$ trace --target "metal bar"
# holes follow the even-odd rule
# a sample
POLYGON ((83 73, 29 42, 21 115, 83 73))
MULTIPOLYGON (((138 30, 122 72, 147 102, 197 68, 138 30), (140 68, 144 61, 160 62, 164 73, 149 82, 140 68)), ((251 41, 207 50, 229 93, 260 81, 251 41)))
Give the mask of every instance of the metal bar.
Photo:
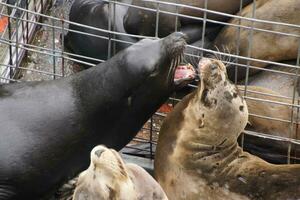
MULTIPOLYGON (((236 48, 236 55, 239 55, 240 51, 239 52, 240 44, 240 40, 241 28, 239 27, 237 27, 237 30, 238 34, 237 32, 236 48)), ((234 76, 235 78, 234 83, 237 84, 237 77, 238 67, 239 66, 235 65, 235 76, 234 76)), ((243 3, 243 0, 240 0, 240 4, 239 11, 237 14, 237 15, 241 16, 242 7, 243 3)), ((239 63, 239 59, 237 57, 235 60, 235 64, 238 64, 239 63)), ((238 21, 238 25, 241 25, 241 20, 239 17, 238 21)), ((229 51, 228 53, 230 53, 229 51)))
MULTIPOLYGON (((112 27, 111 22, 112 21, 111 17, 112 19, 111 14, 111 1, 108 1, 108 30, 111 31, 112 31, 112 27)), ((110 33, 108 33, 108 40, 107 59, 111 58, 111 42, 112 36, 111 38, 112 34, 110 33)))
MULTIPOLYGON (((291 112, 291 123, 289 133, 289 138, 293 138, 294 123, 294 110, 292 107, 291 112)), ((294 78, 293 99, 292 100, 292 102, 293 106, 295 104, 296 94, 296 86, 299 79, 296 75, 294 78)), ((289 143, 287 157, 287 163, 290 164, 291 152, 291 143, 289 143)), ((298 39, 298 49, 297 60, 297 64, 299 67, 300 53, 300 39, 298 39)), ((299 69, 297 69, 296 72, 297 76, 299 73, 299 69)), ((299 102, 297 101, 296 101, 297 103, 299 102)))
MULTIPOLYGON (((201 48, 204 48, 205 38, 206 23, 207 19, 207 13, 208 12, 204 11, 203 19, 205 20, 203 22, 202 35, 201 48)), ((207 0, 205 0, 204 5, 205 10, 207 10, 207 4, 208 4, 207 0)), ((201 51, 201 59, 203 56, 203 51, 201 51)))
POLYGON ((158 1, 157 3, 156 6, 157 4, 156 13, 156 17, 155 32, 155 38, 158 38, 159 25, 159 21, 160 9, 160 4, 158 1))
MULTIPOLYGON (((56 75, 56 57, 57 56, 52 56, 52 65, 53 75, 54 73, 53 78, 54 81, 56 78, 55 73, 56 75)), ((55 48, 56 50, 55 45, 55 30, 56 29, 52 28, 52 51, 53 55, 55 55, 55 48)), ((52 19, 51 21, 54 28, 54 20, 52 19)))
MULTIPOLYGON (((269 33, 278 34, 286 36, 290 36, 299 38, 300 36, 300 35, 295 34, 291 34, 283 32, 274 31, 266 30, 268 29, 253 28, 246 26, 242 26, 225 22, 216 21, 216 20, 207 19, 206 21, 209 22, 218 24, 231 26, 236 27, 240 27, 244 29, 252 29, 256 31, 266 32, 269 33)), ((223 16, 238 18, 255 22, 260 22, 273 24, 278 25, 286 26, 290 26, 294 28, 300 28, 300 25, 282 23, 256 19, 254 19, 243 17, 239 17, 239 16, 227 14, 223 16)), ((203 18, 199 17, 193 17, 188 15, 178 14, 161 10, 160 9, 160 13, 172 15, 176 15, 182 17, 203 21, 203 18)), ((84 27, 96 30, 100 30, 104 32, 110 33, 113 32, 105 29, 101 29, 69 21, 67 21, 68 23, 81 26, 84 27)), ((117 4, 126 6, 138 8, 155 12, 158 10, 154 9, 150 9, 139 6, 135 6, 127 3, 118 2, 114 2, 117 4)), ((46 17, 49 19, 54 18, 52 19, 59 20, 59 18, 39 13, 37 12, 29 11, 27 12, 32 13, 42 17, 46 17)), ((178 5, 179 6, 202 11, 206 10, 196 7, 190 6, 186 6, 182 4, 173 4, 174 6, 178 5)), ((138 37, 140 38, 144 36, 142 36, 130 34, 126 34, 117 32, 116 34, 125 35, 129 35, 132 37, 138 37)), ((0 2, 0 4, 2 4, 6 6, 14 8, 16 6, 14 6, 0 2)), ((220 12, 210 11, 212 10, 207 10, 205 11, 209 13, 217 14, 220 12)), ((160 1, 159 4, 166 4, 166 2, 160 1)), ((27 11, 25 9, 19 8, 19 10, 23 10, 27 11)), ((108 2, 111 0, 103 0, 108 2)))

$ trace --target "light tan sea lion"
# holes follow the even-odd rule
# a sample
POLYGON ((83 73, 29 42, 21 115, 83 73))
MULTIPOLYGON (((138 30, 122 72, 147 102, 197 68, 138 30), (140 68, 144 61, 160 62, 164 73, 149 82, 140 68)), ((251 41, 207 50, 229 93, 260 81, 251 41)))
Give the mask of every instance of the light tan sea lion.
POLYGON ((81 173, 78 179, 77 186, 73 196, 73 200, 145 200, 168 200, 164 192, 157 182, 142 168, 134 164, 125 164, 118 153, 114 149, 109 149, 101 145, 94 148, 91 152, 91 162, 89 168, 81 173))
POLYGON ((270 164, 259 158, 243 151, 237 144, 237 138, 247 124, 248 118, 248 111, 246 103, 240 95, 238 90, 227 78, 225 67, 221 61, 208 59, 204 59, 199 62, 199 67, 201 82, 201 86, 193 93, 184 98, 167 117, 161 129, 159 137, 155 160, 155 177, 166 193, 169 199, 176 200, 196 200, 209 199, 213 200, 242 199, 300 199, 300 165, 276 165, 270 164))
MULTIPOLYGON (((280 61, 289 60, 297 58, 299 42, 297 37, 293 36, 280 35, 278 34, 267 32, 263 32, 259 30, 253 30, 253 39, 251 49, 251 57, 253 58, 272 61, 280 61)), ((255 17, 256 19, 300 25, 300 0, 256 0, 256 8, 255 17)), ((231 53, 236 53, 238 33, 238 27, 226 26, 219 34, 214 43, 220 50, 225 49, 231 53)), ((253 27, 266 30, 291 34, 300 36, 300 28, 260 22, 254 22, 253 27)), ((247 57, 248 53, 250 29, 240 28, 240 38, 239 55, 247 57)), ((250 4, 243 9, 240 16, 251 18, 252 16, 253 4, 250 4)), ((245 77, 245 67, 240 67, 238 71, 238 78, 239 80, 245 77)), ((253 22, 248 20, 241 20, 241 25, 244 26, 251 27, 253 22)), ((227 72, 230 79, 233 80, 235 67, 231 67, 227 72)), ((250 62, 250 64, 259 67, 264 67, 268 64, 259 62, 250 62)), ((238 24, 240 20, 235 18, 230 21, 231 24, 238 24)), ((255 69, 250 69, 250 74, 257 72, 255 69)), ((246 60, 240 60, 241 63, 245 64, 246 60)))

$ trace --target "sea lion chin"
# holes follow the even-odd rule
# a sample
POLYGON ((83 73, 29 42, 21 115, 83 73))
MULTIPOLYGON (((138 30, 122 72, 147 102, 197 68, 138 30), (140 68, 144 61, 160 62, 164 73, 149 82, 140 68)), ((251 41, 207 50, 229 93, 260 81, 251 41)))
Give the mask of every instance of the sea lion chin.
POLYGON ((259 158, 243 151, 238 145, 237 138, 246 126, 248 119, 248 109, 245 101, 240 95, 237 87, 228 80, 225 67, 221 61, 210 59, 202 59, 199 64, 201 84, 195 92, 185 97, 166 118, 161 128, 159 136, 155 159, 155 177, 166 193, 169 199, 176 200, 181 200, 186 199, 193 200, 212 199, 216 200, 231 199, 297 199, 300 195, 300 165, 276 165, 270 164, 259 158))
POLYGON ((91 160, 89 168, 80 174, 75 191, 74 190, 73 200, 89 199, 90 200, 111 200, 115 199, 126 200, 138 200, 142 199, 149 200, 167 200, 166 194, 164 192, 157 182, 143 169, 137 165, 133 164, 125 164, 118 153, 114 149, 109 149, 101 145, 97 145, 91 152, 91 160))

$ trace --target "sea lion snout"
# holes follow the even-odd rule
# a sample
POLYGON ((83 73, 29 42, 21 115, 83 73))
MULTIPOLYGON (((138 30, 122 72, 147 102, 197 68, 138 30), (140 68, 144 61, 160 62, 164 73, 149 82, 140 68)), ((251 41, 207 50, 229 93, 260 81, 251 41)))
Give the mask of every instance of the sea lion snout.
POLYGON ((219 70, 225 71, 225 66, 221 63, 219 63, 220 61, 207 58, 203 58, 199 61, 198 65, 198 69, 200 73, 208 73, 213 74, 213 73, 218 71, 219 70))
POLYGON ((99 159, 103 153, 107 150, 109 150, 108 148, 103 145, 99 145, 95 147, 94 147, 91 152, 91 157, 93 161, 93 157, 95 159, 99 159))
POLYGON ((201 88, 202 86, 202 85, 206 87, 210 87, 210 88, 214 87, 222 81, 222 80, 226 82, 226 68, 222 62, 218 60, 214 59, 207 58, 203 58, 199 61, 198 66, 198 70, 200 74, 200 78, 202 81, 201 88))
POLYGON ((171 58, 174 58, 182 54, 184 50, 187 43, 186 44, 187 35, 183 33, 179 32, 174 32, 176 33, 173 33, 163 39, 163 43, 165 44, 166 49, 168 53, 171 58))
POLYGON ((104 151, 104 149, 100 149, 95 151, 95 155, 98 157, 102 156, 101 155, 104 151))

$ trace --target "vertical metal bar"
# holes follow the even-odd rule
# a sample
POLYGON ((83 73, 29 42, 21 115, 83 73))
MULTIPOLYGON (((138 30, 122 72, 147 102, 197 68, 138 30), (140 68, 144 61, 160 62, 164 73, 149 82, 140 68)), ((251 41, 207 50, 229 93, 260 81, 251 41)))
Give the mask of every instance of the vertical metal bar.
MULTIPOLYGON (((153 156, 153 147, 152 143, 153 137, 153 116, 151 116, 150 121, 150 142, 149 140, 150 148, 150 157, 152 160, 153 156)), ((157 2, 156 18, 155 33, 155 37, 158 38, 159 24, 159 20, 160 8, 160 4, 161 3, 157 2)))
MULTIPOLYGON (((206 23, 207 21, 207 11, 205 10, 203 14, 203 20, 202 35, 201 48, 203 49, 204 48, 205 38, 206 23)), ((207 9, 207 6, 208 0, 205 0, 204 4, 204 8, 207 9)), ((203 58, 203 54, 204 54, 203 50, 202 50, 200 56, 201 54, 201 58, 203 58)))
MULTIPOLYGON (((300 38, 298 38, 298 47, 297 62, 296 64, 298 67, 296 71, 296 76, 294 78, 294 83, 293 94, 291 110, 291 117, 290 121, 291 121, 289 133, 289 138, 291 139, 293 135, 294 125, 294 109, 296 105, 295 106, 296 92, 296 87, 298 80, 299 82, 299 76, 298 78, 299 73, 299 69, 300 55, 300 38)), ((292 145, 291 141, 289 141, 287 156, 287 163, 290 164, 291 153, 291 149, 292 145)))
POLYGON ((150 148, 150 158, 153 159, 153 143, 152 145, 153 138, 153 115, 150 119, 150 142, 149 140, 150 148))
POLYGON ((178 27, 177 29, 178 25, 178 16, 179 12, 179 8, 176 4, 176 10, 175 23, 175 32, 179 31, 178 30, 178 27))
MULTIPOLYGON (((240 42, 241 26, 240 28, 241 23, 241 19, 239 17, 238 21, 238 25, 239 25, 237 28, 237 34, 236 49, 236 55, 239 55, 240 51, 239 52, 240 46, 240 42)), ((237 84, 237 77, 238 67, 239 66, 235 65, 235 78, 234 83, 237 84)), ((241 16, 242 7, 243 3, 243 0, 240 0, 240 4, 238 16, 241 16)), ((236 64, 237 62, 238 64, 239 60, 237 57, 235 60, 236 64)))
MULTIPOLYGON (((15 69, 14 69, 12 74, 14 74, 9 78, 13 78, 17 69, 19 61, 18 59, 19 55, 19 30, 20 22, 19 24, 20 20, 19 18, 16 14, 15 17, 16 15, 16 21, 15 36, 16 37, 15 42, 16 43, 15 46, 15 69)), ((20 0, 18 0, 16 5, 20 5, 20 0)), ((16 8, 16 12, 14 13, 17 13, 19 9, 18 10, 18 6, 16 8)))
MULTIPOLYGON (((113 0, 113 31, 116 32, 116 4, 115 0, 113 0)), ((116 40, 115 42, 116 36, 115 32, 113 35, 114 42, 113 40, 113 55, 117 54, 116 53, 116 42, 117 44, 116 40)))
MULTIPOLYGON (((64 52, 64 31, 65 33, 64 28, 64 13, 62 14, 61 23, 61 46, 62 44, 61 51, 61 65, 62 75, 64 78, 65 74, 65 68, 64 63, 65 65, 64 52)), ((65 0, 64 2, 63 0, 63 6, 64 4, 65 0)))
MULTIPOLYGON (((7 13, 11 13, 10 14, 8 18, 8 37, 10 45, 9 46, 9 73, 10 79, 11 79, 13 75, 12 68, 13 63, 12 56, 13 58, 12 47, 12 25, 11 21, 12 9, 11 10, 8 6, 7 8, 7 13)), ((10 80, 9 82, 11 82, 10 80)))
MULTIPOLYGON (((250 32, 248 38, 248 52, 247 57, 250 58, 251 56, 252 51, 253 35, 254 21, 251 22, 251 27, 250 32)), ((248 59, 247 61, 247 65, 245 81, 244 96, 248 95, 247 94, 247 88, 249 76, 250 61, 248 59)), ((253 1, 252 10, 252 18, 255 18, 256 12, 256 2, 255 0, 253 1)), ((243 149, 244 143, 244 134, 242 134, 241 137, 241 146, 243 149)))
MULTIPOLYGON (((108 5, 108 30, 110 31, 112 30, 111 19, 111 1, 109 0, 108 5)), ((108 33, 108 51, 107 58, 108 60, 111 56, 111 33, 108 33)))
POLYGON ((159 24, 159 17, 160 11, 159 13, 160 9, 160 4, 158 1, 157 3, 156 18, 155 34, 155 37, 158 38, 159 24))
MULTIPOLYGON (((26 28, 24 24, 26 24, 26 22, 24 22, 24 19, 26 15, 27 11, 22 11, 22 13, 20 21, 21 27, 22 39, 23 43, 28 43, 26 40, 27 37, 26 36, 25 28, 26 28)), ((26 9, 26 5, 25 6, 25 10, 26 9)), ((27 0, 26 1, 25 3, 26 4, 27 1, 27 0)), ((25 53, 26 55, 26 50, 25 53)))
MULTIPOLYGON (((34 12, 37 13, 37 8, 36 7, 37 5, 36 0, 33 0, 34 8, 34 12)), ((35 20, 36 21, 38 21, 38 18, 36 14, 34 14, 35 20)), ((42 21, 42 16, 40 16, 41 18, 42 21)))
POLYGON ((54 29, 55 22, 54 24, 54 19, 51 19, 52 29, 52 52, 53 56, 52 54, 53 71, 53 79, 56 79, 56 74, 55 76, 56 72, 56 63, 55 48, 55 27, 54 29))
MULTIPOLYGON (((179 6, 176 5, 176 9, 175 24, 175 30, 173 31, 177 32, 178 30, 178 18, 179 10, 179 6)), ((176 95, 176 91, 174 91, 173 95, 172 93, 172 97, 173 97, 171 101, 172 101, 172 106, 174 107, 176 102, 175 101, 176 95)))
MULTIPOLYGON (((26 0, 26 26, 25 24, 26 30, 26 42, 25 42, 26 44, 29 43, 29 21, 28 23, 29 19, 29 15, 28 11, 29 7, 29 0, 26 0)), ((26 49, 25 51, 25 57, 29 56, 28 55, 28 51, 26 49)))

